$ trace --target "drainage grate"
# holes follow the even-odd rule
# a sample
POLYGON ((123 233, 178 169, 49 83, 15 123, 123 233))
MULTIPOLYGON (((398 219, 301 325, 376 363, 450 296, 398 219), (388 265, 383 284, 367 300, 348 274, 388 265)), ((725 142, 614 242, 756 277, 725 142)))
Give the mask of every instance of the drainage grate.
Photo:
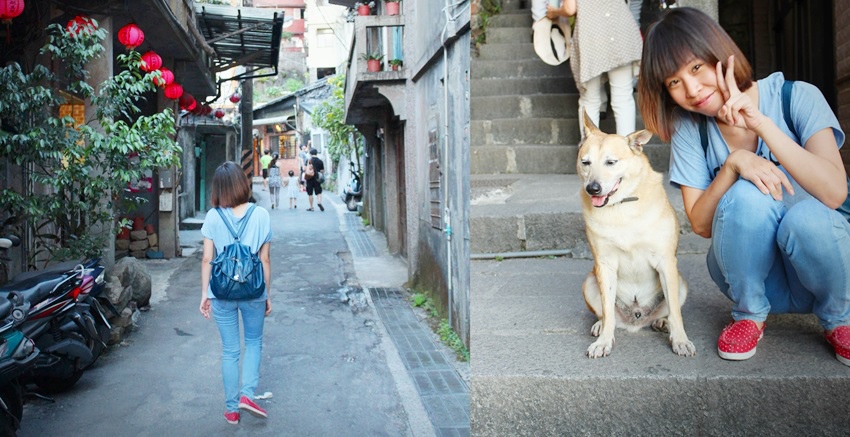
POLYGON ((434 343, 430 329, 419 321, 400 290, 391 288, 370 289, 373 302, 380 317, 395 345, 405 365, 413 379, 423 403, 439 436, 470 436, 469 416, 470 412, 469 388, 459 376, 446 357, 434 343))
POLYGON ((345 213, 345 221, 348 232, 346 232, 346 238, 353 256, 362 257, 378 257, 378 251, 368 236, 359 216, 354 213, 345 213))

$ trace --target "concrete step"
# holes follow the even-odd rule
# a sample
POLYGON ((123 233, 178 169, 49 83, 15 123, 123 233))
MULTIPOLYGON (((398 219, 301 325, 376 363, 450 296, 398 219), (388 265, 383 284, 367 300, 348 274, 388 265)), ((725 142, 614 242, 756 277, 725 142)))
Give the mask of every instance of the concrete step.
POLYGON ((480 46, 478 50, 478 57, 470 62, 474 65, 478 60, 485 61, 525 60, 535 60, 540 58, 535 52, 531 42, 515 42, 496 44, 488 43, 480 46))
POLYGON ((499 0, 499 4, 501 15, 516 14, 521 14, 523 13, 530 14, 531 0, 499 0))
POLYGON ((470 125, 470 137, 478 143, 489 144, 516 144, 520 143, 531 144, 577 144, 580 136, 577 119, 539 118, 532 119, 508 119, 486 120, 471 120, 470 125))
MULTIPOLYGON (((566 146, 560 151, 554 147, 545 157, 552 159, 559 159, 563 166, 563 173, 569 171, 573 174, 530 174, 516 173, 492 174, 471 174, 470 215, 470 250, 473 255, 546 250, 566 250, 579 257, 589 257, 581 210, 580 181, 575 172, 575 147, 566 146)), ((691 234, 690 227, 683 210, 680 192, 665 183, 670 201, 677 213, 682 234, 691 234)), ((669 149, 666 145, 647 145, 645 149, 654 169, 669 149)), ((516 152, 513 158, 518 171, 524 157, 516 152)), ((480 155, 485 148, 475 149, 480 155)), ((495 155, 500 150, 496 149, 491 149, 495 155)), ((535 159, 532 154, 528 159, 535 159)))
POLYGON ((503 60, 489 61, 479 59, 471 63, 471 79, 504 78, 521 78, 526 79, 533 78, 541 80, 554 79, 566 79, 573 80, 568 62, 555 66, 551 66, 545 63, 541 59, 533 59, 502 61, 503 60))
MULTIPOLYGON (((528 26, 516 27, 488 27, 486 33, 486 44, 503 44, 532 43, 532 30, 530 22, 528 26)), ((534 51, 532 46, 531 50, 534 51)))
POLYGON ((511 95, 480 97, 475 96, 471 98, 470 107, 471 120, 489 120, 511 118, 569 118, 578 119, 578 104, 579 94, 549 94, 527 95, 511 95))
POLYGON ((560 257, 470 261, 471 344, 476 345, 470 361, 472 435, 591 435, 595 436, 662 435, 693 436, 750 435, 790 436, 813 435, 831 436, 846 435, 850 420, 847 413, 850 373, 835 357, 813 315, 769 316, 764 336, 753 359, 737 362, 721 360, 716 351, 717 336, 730 318, 731 304, 707 275, 704 252, 683 254, 680 246, 679 269, 691 288, 682 310, 686 332, 697 349, 697 356, 688 358, 672 354, 666 335, 646 329, 633 334, 619 329, 611 356, 592 360, 583 355, 594 339, 589 332, 595 320, 582 299, 581 284, 592 267, 591 260, 560 257))
POLYGON ((506 28, 523 28, 530 29, 533 23, 530 10, 526 9, 519 10, 505 11, 505 12, 490 18, 487 25, 487 29, 506 28))
POLYGON ((575 173, 575 168, 577 149, 577 145, 527 144, 517 144, 513 145, 470 145, 470 173, 474 175, 487 174, 510 174, 517 173, 560 174, 575 173))
POLYGON ((200 230, 204 222, 204 216, 200 216, 198 217, 188 217, 184 219, 180 222, 179 229, 182 230, 200 230))
MULTIPOLYGON (((537 78, 480 78, 471 80, 471 95, 474 97, 480 97, 510 95, 524 95, 558 93, 566 93, 577 92, 574 81, 571 77, 567 78, 550 80, 541 80, 537 78)), ((474 63, 472 68, 474 71, 474 63)))

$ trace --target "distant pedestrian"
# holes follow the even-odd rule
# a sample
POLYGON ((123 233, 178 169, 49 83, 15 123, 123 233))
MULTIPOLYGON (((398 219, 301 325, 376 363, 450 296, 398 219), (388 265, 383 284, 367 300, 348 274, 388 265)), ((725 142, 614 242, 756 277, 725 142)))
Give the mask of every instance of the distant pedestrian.
POLYGON ((308 161, 309 157, 308 146, 302 143, 298 156, 299 164, 299 182, 301 191, 306 191, 306 179, 304 175, 308 161))
POLYGON ((239 409, 259 417, 267 417, 267 413, 252 400, 258 383, 262 347, 264 318, 272 312, 272 304, 270 298, 270 241, 272 237, 269 214, 265 209, 256 206, 245 223, 240 238, 241 243, 250 246, 252 251, 258 254, 262 264, 266 289, 260 297, 250 300, 225 300, 215 298, 210 287, 212 269, 211 262, 225 247, 233 242, 233 238, 224 221, 225 217, 235 229, 239 229, 250 206, 251 184, 239 165, 233 162, 225 162, 216 169, 212 182, 210 205, 219 208, 224 217, 213 209, 207 213, 201 232, 204 237, 201 271, 201 292, 200 313, 209 320, 211 313, 218 327, 222 343, 222 375, 224 386, 226 410, 224 414, 227 423, 238 424, 240 417, 239 409), (241 313, 245 350, 240 383, 240 338, 239 313, 241 313))
POLYGON ((317 149, 311 149, 310 154, 311 156, 308 165, 312 165, 314 172, 314 176, 307 179, 306 182, 306 188, 308 196, 309 204, 310 205, 307 211, 313 211, 313 195, 316 194, 317 198, 317 205, 321 211, 325 211, 322 202, 322 188, 320 180, 320 173, 324 173, 324 164, 322 160, 317 157, 317 149))
POLYGON ((280 209, 280 193, 282 185, 282 180, 279 165, 280 163, 278 154, 274 154, 269 166, 268 171, 269 176, 268 179, 268 184, 270 193, 271 207, 273 210, 277 204, 280 209))
POLYGON ((295 175, 293 170, 289 170, 288 174, 289 176, 288 180, 286 183, 288 196, 290 200, 290 209, 294 209, 297 208, 297 196, 300 190, 300 184, 297 177, 295 175))
POLYGON ((269 149, 264 150, 264 155, 260 158, 260 162, 262 171, 263 183, 263 191, 266 191, 267 186, 268 182, 268 171, 269 165, 272 159, 271 153, 269 149))

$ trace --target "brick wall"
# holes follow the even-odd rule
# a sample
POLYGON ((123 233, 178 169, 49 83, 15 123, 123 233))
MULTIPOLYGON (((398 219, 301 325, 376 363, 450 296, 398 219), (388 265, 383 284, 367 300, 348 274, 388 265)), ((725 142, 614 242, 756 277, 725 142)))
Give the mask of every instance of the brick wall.
MULTIPOLYGON (((850 132, 850 26, 845 26, 850 18, 850 2, 844 1, 834 1, 834 18, 836 73, 836 85, 838 108, 838 118, 842 128, 846 133, 850 132)), ((850 146, 846 142, 841 151, 845 167, 850 175, 850 146)))

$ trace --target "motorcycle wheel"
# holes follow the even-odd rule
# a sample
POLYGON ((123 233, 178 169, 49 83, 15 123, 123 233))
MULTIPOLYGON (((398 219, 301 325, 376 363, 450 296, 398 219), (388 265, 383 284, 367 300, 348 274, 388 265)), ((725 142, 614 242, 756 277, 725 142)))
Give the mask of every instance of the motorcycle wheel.
POLYGON ((46 393, 58 393, 66 391, 75 385, 84 373, 84 369, 77 366, 75 361, 63 359, 60 364, 72 367, 66 376, 61 376, 33 375, 32 382, 46 393))
POLYGON ((0 435, 5 436, 15 436, 18 429, 19 429, 22 418, 23 410, 23 397, 21 387, 16 379, 0 388, 0 396, 7 407, 0 412, 0 435))
POLYGON ((355 197, 354 196, 350 196, 346 201, 346 205, 348 210, 351 211, 356 211, 357 209, 357 201, 355 197))

